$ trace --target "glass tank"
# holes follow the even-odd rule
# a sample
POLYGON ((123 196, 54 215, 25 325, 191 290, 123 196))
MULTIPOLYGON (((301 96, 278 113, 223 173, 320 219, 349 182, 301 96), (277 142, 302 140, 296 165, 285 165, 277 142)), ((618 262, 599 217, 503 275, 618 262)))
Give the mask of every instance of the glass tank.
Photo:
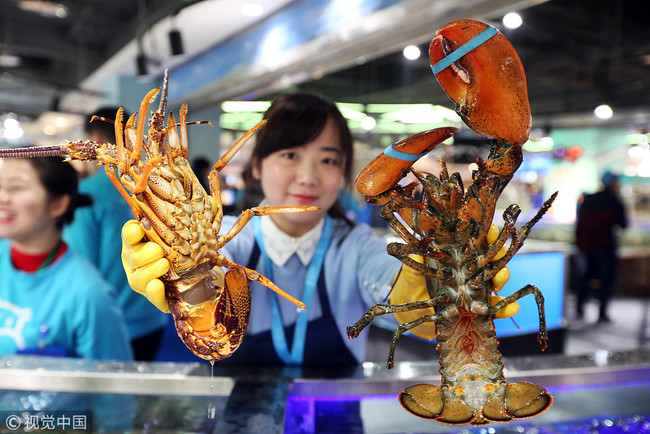
POLYGON ((265 432, 304 433, 399 433, 404 432, 509 433, 587 433, 650 432, 650 352, 614 353, 599 351, 589 355, 572 357, 557 355, 503 358, 506 378, 510 381, 528 380, 547 388, 555 400, 548 411, 533 418, 476 427, 469 425, 451 426, 413 416, 400 406, 397 397, 402 388, 420 383, 439 384, 438 364, 434 362, 400 362, 390 371, 383 364, 369 363, 348 370, 292 367, 279 368, 212 366, 206 362, 186 363, 136 363, 102 362, 30 356, 0 357, 0 430, 17 430, 16 423, 24 432, 30 416, 33 423, 61 423, 55 427, 71 429, 70 419, 85 416, 87 432, 197 432, 234 433, 265 432))

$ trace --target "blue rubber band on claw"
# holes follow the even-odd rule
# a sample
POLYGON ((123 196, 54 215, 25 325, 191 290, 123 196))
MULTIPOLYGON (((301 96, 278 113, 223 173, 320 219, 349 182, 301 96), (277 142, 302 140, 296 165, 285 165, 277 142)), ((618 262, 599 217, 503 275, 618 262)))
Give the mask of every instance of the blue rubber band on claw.
POLYGON ((464 56, 478 47, 497 34, 498 30, 494 27, 490 26, 489 27, 462 45, 435 64, 430 66, 434 74, 438 74, 439 73, 464 56))
POLYGON ((393 158, 399 159, 404 161, 413 162, 426 155, 430 152, 429 151, 419 154, 411 154, 399 151, 394 149, 394 144, 389 145, 383 152, 386 155, 393 158))

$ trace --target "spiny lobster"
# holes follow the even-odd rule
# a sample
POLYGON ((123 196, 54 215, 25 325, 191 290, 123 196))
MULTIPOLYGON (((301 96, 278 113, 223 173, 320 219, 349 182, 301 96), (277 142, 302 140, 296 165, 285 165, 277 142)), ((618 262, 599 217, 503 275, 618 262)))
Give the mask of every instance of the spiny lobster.
POLYGON ((414 320, 401 324, 394 333, 388 359, 388 369, 393 366, 395 346, 401 334, 421 324, 435 323, 442 386, 420 384, 406 388, 398 397, 405 409, 418 416, 450 424, 482 424, 534 416, 546 410, 552 404, 552 397, 544 388, 527 382, 508 383, 505 379, 493 319, 498 312, 525 295, 533 294, 539 311, 538 339, 544 351, 547 346, 544 299, 538 287, 527 285, 506 298, 496 298, 490 294, 496 289, 491 280, 517 252, 535 224, 550 207, 557 193, 545 203, 531 221, 516 230, 515 223, 520 211, 518 205, 510 205, 503 214, 504 228, 489 236, 498 198, 522 162, 522 146, 528 139, 532 127, 524 70, 516 51, 503 35, 494 28, 478 21, 463 20, 451 23, 439 29, 430 46, 430 58, 434 74, 447 95, 457 104, 457 112, 468 126, 478 134, 493 139, 487 161, 478 160, 471 185, 465 190, 458 172, 449 175, 445 163, 441 158, 442 172, 438 177, 411 169, 412 163, 454 134, 455 128, 439 128, 419 133, 390 146, 364 169, 356 181, 356 186, 369 203, 382 205, 381 216, 406 243, 390 243, 387 252, 424 275, 427 281, 428 299, 398 304, 378 304, 368 310, 359 321, 346 329, 350 338, 356 337, 377 315, 401 313, 425 309, 425 313, 414 320), (403 187, 396 183, 410 170, 418 181, 403 187), (423 255, 423 263, 409 255, 423 255), (415 195, 418 185, 422 188, 421 196, 415 195), (510 247, 504 247, 510 237, 510 247), (505 249, 503 257, 496 256, 505 249))
POLYGON ((104 143, 82 140, 55 145, 0 150, 0 158, 25 158, 43 156, 64 156, 69 159, 96 160, 105 167, 106 173, 131 207, 146 237, 160 246, 170 263, 170 269, 162 278, 170 310, 174 318, 177 332, 187 347, 198 356, 211 362, 229 357, 241 344, 249 323, 251 297, 248 280, 255 280, 275 291, 303 309, 305 305, 287 294, 259 273, 230 261, 219 253, 219 249, 237 235, 253 216, 279 213, 311 211, 316 207, 273 207, 263 206, 244 210, 233 226, 225 235, 219 235, 223 214, 220 194, 219 173, 257 130, 264 126, 265 120, 258 123, 219 158, 209 174, 210 194, 206 193, 187 161, 188 146, 186 125, 199 122, 186 122, 187 104, 181 106, 178 125, 171 113, 165 121, 169 74, 165 71, 159 107, 149 118, 147 136, 144 132, 149 106, 161 88, 152 89, 142 101, 138 112, 133 114, 123 126, 123 108, 119 109, 114 120, 116 144, 104 143), (219 267, 225 267, 230 270, 224 275, 219 267))

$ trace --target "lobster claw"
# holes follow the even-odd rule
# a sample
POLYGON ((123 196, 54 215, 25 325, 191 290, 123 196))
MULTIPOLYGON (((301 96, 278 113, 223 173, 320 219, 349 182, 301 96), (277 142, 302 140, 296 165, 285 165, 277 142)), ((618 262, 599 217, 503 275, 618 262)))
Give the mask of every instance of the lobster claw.
POLYGON ((501 141, 522 144, 527 141, 531 128, 531 113, 528 99, 526 79, 523 66, 514 48, 506 38, 493 27, 477 21, 469 20, 461 20, 446 25, 437 31, 437 36, 431 42, 429 52, 432 69, 439 83, 451 100, 458 104, 457 111, 468 126, 478 134, 501 141))
POLYGON ((443 127, 422 132, 408 137, 390 146, 367 165, 357 178, 355 186, 360 193, 367 197, 376 196, 387 191, 397 184, 406 174, 415 161, 429 152, 451 136, 457 129, 453 127, 443 127))

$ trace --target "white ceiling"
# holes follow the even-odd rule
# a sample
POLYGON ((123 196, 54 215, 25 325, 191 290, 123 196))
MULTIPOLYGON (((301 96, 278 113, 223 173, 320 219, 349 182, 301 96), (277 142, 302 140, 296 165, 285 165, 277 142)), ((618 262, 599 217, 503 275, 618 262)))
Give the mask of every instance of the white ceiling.
MULTIPOLYGON (((295 0, 261 0, 248 2, 244 0, 205 0, 183 9, 174 17, 165 17, 149 29, 142 37, 142 47, 152 61, 148 64, 149 74, 159 77, 163 70, 183 63, 228 38, 264 19, 295 0), (168 32, 174 28, 181 30, 184 49, 184 55, 170 56, 168 32), (262 14, 255 16, 247 16, 242 11, 246 5, 257 4, 261 6, 262 14)), ((134 39, 81 83, 80 87, 87 90, 102 92, 107 81, 116 76, 137 76, 136 60, 139 51, 138 42, 134 39)), ((63 108, 88 113, 100 106, 100 97, 88 99, 87 94, 81 97, 72 93, 62 103, 63 108)))

